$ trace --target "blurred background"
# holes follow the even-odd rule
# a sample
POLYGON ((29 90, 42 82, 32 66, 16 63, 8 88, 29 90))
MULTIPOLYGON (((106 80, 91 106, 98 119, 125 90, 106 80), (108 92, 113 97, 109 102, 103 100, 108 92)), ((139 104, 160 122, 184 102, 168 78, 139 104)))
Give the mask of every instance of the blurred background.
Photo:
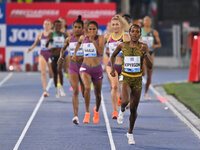
POLYGON ((102 35, 105 31, 107 22, 117 13, 120 14, 130 14, 132 22, 138 19, 141 19, 145 16, 150 16, 153 21, 153 28, 157 30, 159 33, 162 45, 162 48, 156 49, 155 54, 155 67, 188 68, 190 64, 190 60, 193 40, 194 36, 200 34, 200 0, 126 0, 55 0, 0 0, 0 58, 1 70, 7 70, 9 63, 15 59, 20 63, 22 71, 25 69, 25 64, 37 64, 37 48, 31 55, 27 55, 25 51, 34 41, 37 33, 41 31, 42 27, 42 23, 44 19, 49 18, 53 21, 59 17, 66 17, 68 29, 71 29, 71 23, 76 19, 76 15, 82 11, 80 10, 87 10, 88 14, 83 15, 83 19, 90 19, 97 20, 100 25, 100 32, 102 35), (26 9, 38 10, 39 13, 44 13, 43 16, 29 16, 24 14, 26 9), (92 16, 88 15, 91 10, 100 10, 96 16, 92 16), (45 16, 45 12, 40 10, 48 10, 54 15, 50 16, 45 16), (69 16, 70 11, 74 16, 69 16), (37 5, 38 2, 42 2, 42 4, 37 5), (76 2, 72 6, 71 2, 76 2), (106 13, 102 13, 104 9, 106 13), (68 16, 65 14, 68 13, 68 16))

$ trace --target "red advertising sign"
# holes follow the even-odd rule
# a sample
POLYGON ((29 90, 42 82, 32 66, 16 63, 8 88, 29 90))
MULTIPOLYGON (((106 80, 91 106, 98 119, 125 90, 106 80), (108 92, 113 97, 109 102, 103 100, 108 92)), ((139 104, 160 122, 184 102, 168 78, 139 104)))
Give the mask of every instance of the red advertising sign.
POLYGON ((73 21, 76 20, 78 15, 82 15, 83 20, 84 19, 88 19, 97 21, 100 25, 106 25, 110 20, 116 13, 116 4, 114 3, 79 3, 74 2, 66 3, 68 2, 62 3, 55 3, 51 2, 47 3, 39 2, 41 3, 7 3, 6 12, 7 16, 6 19, 6 23, 8 24, 21 25, 41 25, 45 19, 49 18, 53 21, 59 18, 59 17, 63 17, 67 19, 67 24, 72 24, 73 21))
POLYGON ((5 62, 5 48, 0 48, 0 64, 6 63, 5 62))

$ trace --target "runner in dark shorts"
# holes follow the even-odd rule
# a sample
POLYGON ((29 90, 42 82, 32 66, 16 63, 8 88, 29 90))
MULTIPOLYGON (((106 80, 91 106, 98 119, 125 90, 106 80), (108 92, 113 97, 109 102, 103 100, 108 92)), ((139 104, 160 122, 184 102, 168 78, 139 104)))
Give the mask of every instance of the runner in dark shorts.
POLYGON ((122 58, 122 73, 123 77, 122 90, 122 97, 121 108, 118 116, 117 123, 122 124, 124 120, 124 113, 127 105, 130 103, 130 108, 129 127, 129 131, 127 132, 128 144, 135 144, 135 142, 133 136, 133 130, 134 126, 137 116, 137 110, 140 99, 142 87, 142 74, 143 60, 145 59, 148 68, 150 69, 152 68, 152 64, 147 45, 143 43, 139 42, 139 41, 141 34, 141 29, 138 25, 134 24, 130 27, 130 28, 129 32, 131 40, 130 42, 124 42, 119 45, 114 52, 111 58, 112 70, 110 74, 114 77, 116 75, 114 67, 114 62, 115 58, 120 51, 122 50, 123 53, 122 58))

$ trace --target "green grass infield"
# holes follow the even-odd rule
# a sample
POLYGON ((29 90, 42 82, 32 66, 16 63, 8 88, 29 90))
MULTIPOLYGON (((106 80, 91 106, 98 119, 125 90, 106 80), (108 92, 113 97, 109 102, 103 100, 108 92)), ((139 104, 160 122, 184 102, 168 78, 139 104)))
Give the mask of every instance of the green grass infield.
POLYGON ((181 102, 194 113, 200 118, 200 83, 169 83, 164 85, 164 88, 169 95, 173 95, 175 97, 181 102))

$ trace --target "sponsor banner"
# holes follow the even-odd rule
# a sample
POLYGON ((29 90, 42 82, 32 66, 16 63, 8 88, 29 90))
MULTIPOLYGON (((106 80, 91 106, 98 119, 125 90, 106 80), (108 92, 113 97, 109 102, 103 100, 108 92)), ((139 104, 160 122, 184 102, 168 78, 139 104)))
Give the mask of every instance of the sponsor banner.
POLYGON ((33 25, 41 25, 45 19, 49 18, 53 21, 59 18, 59 17, 63 17, 67 19, 67 24, 71 24, 76 20, 78 15, 82 15, 83 20, 86 19, 94 20, 98 22, 98 24, 102 25, 106 25, 110 20, 116 13, 116 4, 114 3, 79 3, 75 2, 69 3, 66 2, 62 3, 56 3, 50 2, 48 3, 42 2, 38 3, 34 3, 30 4, 26 3, 7 3, 6 10, 7 17, 6 18, 6 23, 9 24, 18 24, 24 25, 22 24, 33 25))
POLYGON ((6 3, 1 3, 0 1, 0 24, 5 24, 6 17, 5 13, 6 11, 4 10, 6 10, 5 6, 6 8, 6 3))
MULTIPOLYGON (((5 36, 5 26, 2 27, 2 30, 0 25, 0 32, 2 32, 2 36, 0 38, 0 45, 5 46, 5 44, 7 41, 7 46, 31 46, 34 42, 36 38, 39 33, 43 32, 42 26, 37 25, 33 26, 25 25, 22 26, 18 25, 8 25, 7 28, 7 36, 5 36), (2 38, 2 42, 1 44, 1 40, 2 38), (5 40, 6 38, 6 41, 5 40)), ((105 33, 106 29, 106 26, 105 26, 101 25, 103 26, 99 26, 98 34, 100 35, 105 33)), ((69 29, 72 30, 71 27, 70 25, 69 29)))
MULTIPOLYGON (((27 53, 27 49, 30 47, 18 47, 14 46, 16 47, 6 47, 6 65, 7 63, 8 67, 13 66, 14 68, 14 70, 24 70, 25 72, 25 65, 28 64, 33 65, 34 59, 33 55, 37 53, 38 53, 38 52, 40 48, 41 47, 36 47, 34 50, 29 53, 27 53)), ((35 60, 37 60, 36 57, 35 60)))
POLYGON ((0 64, 6 63, 5 62, 5 48, 0 47, 0 64))
POLYGON ((6 39, 5 41, 6 37, 6 25, 4 24, 0 24, 0 45, 1 47, 5 47, 6 45, 6 39))
POLYGON ((31 46, 34 42, 38 34, 43 31, 42 26, 19 26, 13 25, 15 26, 8 25, 7 28, 7 38, 6 36, 7 42, 7 46, 31 46))

